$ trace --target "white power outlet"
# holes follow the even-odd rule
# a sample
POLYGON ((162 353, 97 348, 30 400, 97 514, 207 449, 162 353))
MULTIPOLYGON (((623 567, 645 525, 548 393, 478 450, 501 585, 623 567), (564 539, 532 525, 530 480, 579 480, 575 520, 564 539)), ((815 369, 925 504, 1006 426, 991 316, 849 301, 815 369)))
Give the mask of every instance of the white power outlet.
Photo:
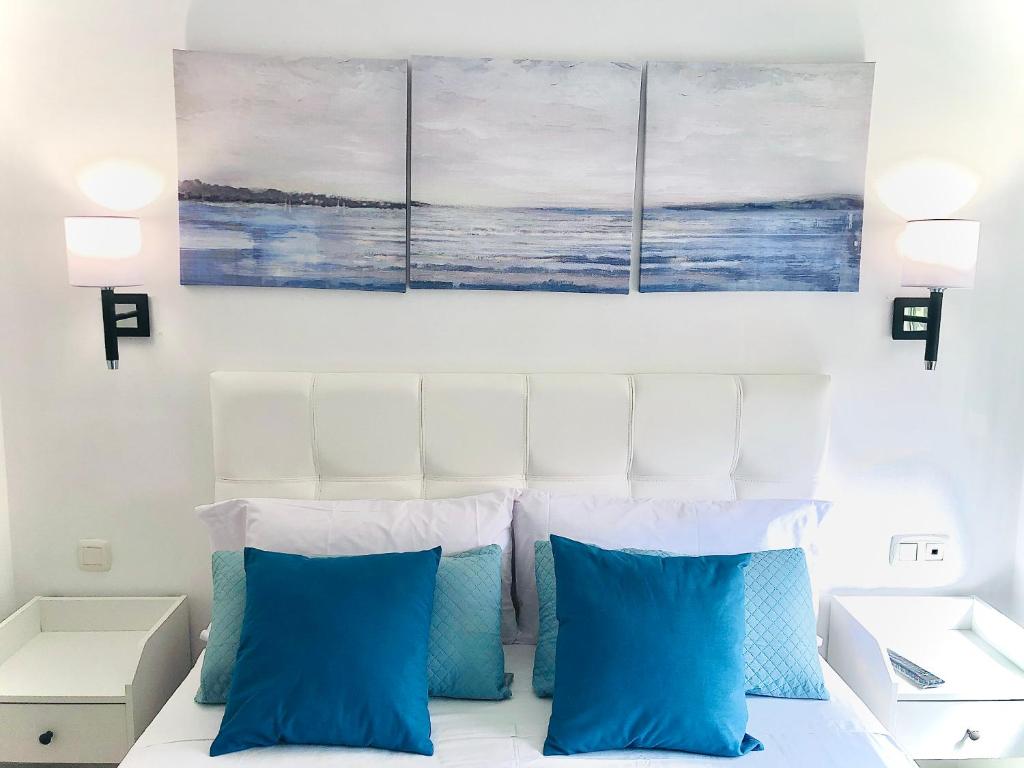
POLYGON ((78 565, 81 570, 101 572, 110 571, 112 559, 110 545, 108 541, 100 539, 81 539, 78 544, 78 565))
POLYGON ((945 556, 946 542, 943 540, 935 540, 925 542, 923 550, 923 560, 928 561, 943 561, 945 556))
POLYGON ((891 537, 889 559, 891 565, 903 566, 926 562, 940 562, 944 560, 949 537, 944 534, 902 534, 891 537))

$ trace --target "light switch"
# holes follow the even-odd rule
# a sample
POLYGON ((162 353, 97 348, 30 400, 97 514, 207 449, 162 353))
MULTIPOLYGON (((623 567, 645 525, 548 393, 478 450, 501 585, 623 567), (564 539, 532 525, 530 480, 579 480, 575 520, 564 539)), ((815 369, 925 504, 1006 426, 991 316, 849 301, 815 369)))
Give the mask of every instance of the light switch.
POLYGON ((915 542, 905 542, 899 544, 899 548, 898 559, 902 562, 910 562, 918 560, 918 544, 915 542))
POLYGON ((80 570, 91 571, 109 571, 111 567, 111 549, 108 541, 99 539, 81 539, 78 544, 78 562, 80 570))

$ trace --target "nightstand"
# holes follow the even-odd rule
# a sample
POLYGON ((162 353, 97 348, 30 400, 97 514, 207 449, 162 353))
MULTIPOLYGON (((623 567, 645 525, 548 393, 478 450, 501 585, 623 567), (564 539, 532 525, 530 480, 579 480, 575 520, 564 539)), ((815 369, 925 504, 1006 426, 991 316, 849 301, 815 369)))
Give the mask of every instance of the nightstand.
POLYGON ((69 598, 36 597, 0 625, 0 762, 41 763, 118 763, 187 674, 191 665, 186 597, 69 598))
POLYGON ((1024 757, 1024 629, 976 597, 902 596, 844 596, 832 598, 827 660, 889 730, 900 746, 915 760, 956 760, 1024 757), (937 688, 920 689, 894 672, 886 653, 890 648, 947 681, 937 688))

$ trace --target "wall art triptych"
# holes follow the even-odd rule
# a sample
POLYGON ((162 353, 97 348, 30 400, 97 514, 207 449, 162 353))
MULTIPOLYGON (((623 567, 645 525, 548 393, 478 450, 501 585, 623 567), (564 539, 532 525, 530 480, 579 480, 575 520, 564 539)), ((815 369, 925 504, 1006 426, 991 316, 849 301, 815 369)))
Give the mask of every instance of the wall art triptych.
POLYGON ((768 65, 649 63, 645 105, 640 103, 645 66, 639 63, 414 57, 411 61, 297 58, 175 51, 175 79, 178 129, 181 280, 182 284, 333 288, 392 291, 442 288, 608 293, 629 292, 633 219, 641 215, 640 291, 854 291, 858 288, 864 176, 873 69, 871 64, 768 65), (638 141, 646 143, 644 168, 637 167, 638 141), (643 209, 634 205, 635 190, 643 184, 643 209), (637 131, 646 106, 646 132, 637 131))

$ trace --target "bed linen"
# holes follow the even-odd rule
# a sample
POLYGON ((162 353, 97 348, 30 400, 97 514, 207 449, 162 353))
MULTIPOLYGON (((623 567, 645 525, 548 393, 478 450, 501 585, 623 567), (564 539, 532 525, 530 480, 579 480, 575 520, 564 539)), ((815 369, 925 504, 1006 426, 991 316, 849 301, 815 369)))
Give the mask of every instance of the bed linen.
POLYGON ((765 750, 738 758, 719 758, 671 752, 612 752, 564 757, 541 756, 552 701, 536 697, 531 689, 533 645, 516 645, 505 647, 507 669, 515 674, 511 700, 490 702, 432 699, 429 704, 435 753, 432 757, 363 749, 293 746, 265 748, 214 758, 208 756, 209 747, 218 730, 224 706, 196 704, 193 699, 198 686, 201 663, 197 665, 126 756, 121 768, 229 768, 242 765, 276 768, 380 768, 386 766, 457 766, 461 768, 524 768, 575 764, 606 768, 664 768, 727 764, 742 768, 915 768, 875 718, 827 664, 822 663, 825 681, 833 697, 828 701, 748 698, 749 728, 765 744, 765 750))

